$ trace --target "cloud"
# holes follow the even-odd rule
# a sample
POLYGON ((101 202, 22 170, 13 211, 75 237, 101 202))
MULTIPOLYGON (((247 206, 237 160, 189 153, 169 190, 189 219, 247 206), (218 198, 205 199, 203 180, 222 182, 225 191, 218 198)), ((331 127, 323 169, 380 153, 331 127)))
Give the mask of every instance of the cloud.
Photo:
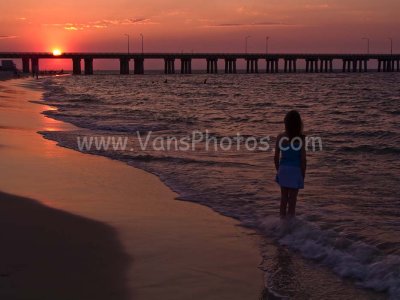
POLYGON ((89 21, 88 25, 94 27, 101 27, 103 28, 114 25, 123 25, 142 24, 146 24, 153 23, 147 18, 131 18, 127 19, 122 19, 108 20, 106 19, 98 21, 90 22, 89 21))
POLYGON ((66 30, 75 31, 80 30, 83 28, 79 28, 74 26, 65 26, 64 29, 66 30))
POLYGON ((188 13, 185 10, 173 9, 169 10, 168 10, 163 13, 163 15, 170 16, 186 15, 188 13))
POLYGON ((328 4, 309 4, 305 5, 305 7, 307 10, 324 10, 329 9, 332 7, 328 4))
POLYGON ((240 6, 235 9, 236 13, 237 13, 241 15, 254 16, 262 16, 262 15, 266 16, 267 14, 266 12, 261 9, 251 8, 247 6, 240 6))
POLYGON ((61 24, 57 23, 51 24, 42 24, 45 26, 49 26, 60 27, 66 30, 73 31, 83 30, 88 29, 103 29, 114 26, 125 25, 144 25, 159 24, 152 21, 148 18, 128 18, 126 19, 106 19, 88 22, 86 23, 65 23, 61 24))
POLYGON ((0 35, 0 39, 13 39, 18 37, 16 36, 2 35, 0 35))
POLYGON ((281 22, 253 22, 251 23, 224 23, 216 24, 206 25, 206 27, 241 27, 260 26, 298 26, 294 24, 289 24, 281 22))

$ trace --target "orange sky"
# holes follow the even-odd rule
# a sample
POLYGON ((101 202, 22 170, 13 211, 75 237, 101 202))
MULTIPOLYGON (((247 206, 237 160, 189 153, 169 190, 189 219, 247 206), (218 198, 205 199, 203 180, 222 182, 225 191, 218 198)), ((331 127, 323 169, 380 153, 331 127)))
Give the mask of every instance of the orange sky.
POLYGON ((33 0, 1 0, 0 5, 0 51, 50 51, 56 47, 68 52, 81 51, 107 51, 124 52, 127 48, 126 34, 131 35, 131 50, 140 51, 140 32, 144 35, 145 52, 199 51, 234 52, 244 51, 244 37, 250 35, 248 47, 250 52, 265 52, 265 36, 270 36, 270 52, 366 52, 366 42, 360 38, 368 36, 371 40, 371 52, 388 52, 389 46, 388 36, 394 38, 394 51, 400 43, 400 19, 398 14, 400 10, 400 1, 396 0, 221 0, 73 0, 66 1, 33 0))

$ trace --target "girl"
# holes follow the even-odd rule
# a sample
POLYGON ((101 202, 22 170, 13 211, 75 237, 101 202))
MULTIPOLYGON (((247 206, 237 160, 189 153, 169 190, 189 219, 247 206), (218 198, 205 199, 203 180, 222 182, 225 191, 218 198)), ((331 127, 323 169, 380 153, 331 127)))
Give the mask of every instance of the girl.
POLYGON ((276 179, 281 188, 281 195, 280 214, 282 218, 286 217, 287 215, 291 217, 295 216, 295 212, 298 190, 304 188, 304 182, 306 170, 305 136, 303 134, 303 123, 300 114, 295 109, 286 114, 284 121, 285 127, 285 132, 278 135, 276 143, 274 161, 277 172, 276 179))

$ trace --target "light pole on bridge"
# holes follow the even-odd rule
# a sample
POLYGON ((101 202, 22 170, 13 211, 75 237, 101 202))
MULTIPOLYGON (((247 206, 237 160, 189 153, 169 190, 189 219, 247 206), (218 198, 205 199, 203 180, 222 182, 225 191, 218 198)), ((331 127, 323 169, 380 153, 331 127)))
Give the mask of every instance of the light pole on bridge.
POLYGON ((363 38, 362 39, 362 40, 366 40, 367 42, 367 54, 370 54, 370 39, 365 37, 363 38))
POLYGON ((141 39, 141 49, 143 55, 144 52, 144 37, 142 33, 140 33, 141 39))
POLYGON ((127 35, 127 51, 129 55, 130 53, 130 35, 129 34, 125 34, 126 37, 127 35))
POLYGON ((269 42, 270 37, 268 36, 266 36, 266 54, 268 54, 269 42))
POLYGON ((393 38, 389 37, 388 39, 390 40, 390 54, 393 55, 393 38))
POLYGON ((252 36, 246 36, 245 39, 245 52, 247 55, 248 51, 248 39, 252 36))

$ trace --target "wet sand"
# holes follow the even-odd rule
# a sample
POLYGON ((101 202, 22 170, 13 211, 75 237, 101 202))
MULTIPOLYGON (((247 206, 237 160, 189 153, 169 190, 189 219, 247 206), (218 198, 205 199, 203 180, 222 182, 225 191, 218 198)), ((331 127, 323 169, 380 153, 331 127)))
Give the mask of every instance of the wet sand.
MULTIPOLYGON (((114 252, 107 252, 109 245, 103 251, 113 254, 107 259, 107 263, 115 259, 120 264, 120 255, 125 252, 131 258, 125 261, 122 268, 117 268, 108 274, 110 282, 109 289, 123 295, 111 299, 124 299, 124 289, 134 299, 257 299, 263 291, 263 274, 258 268, 260 261, 257 236, 253 232, 237 226, 237 221, 219 215, 204 206, 175 200, 177 195, 168 188, 156 177, 143 171, 106 158, 81 153, 56 146, 55 142, 46 140, 36 132, 50 130, 79 130, 74 126, 48 118, 40 114, 44 110, 52 108, 27 102, 29 100, 40 100, 42 92, 33 79, 0 82, 0 164, 2 168, 0 175, 0 191, 36 199, 49 210, 45 213, 51 215, 52 209, 66 211, 69 218, 79 218, 70 214, 81 216, 100 231, 104 230, 105 240, 113 236, 115 243, 114 252), (112 226, 116 231, 112 234, 108 226, 112 226), (118 249, 117 241, 121 242, 122 248, 118 249), (116 277, 118 285, 111 284, 116 277)), ((82 280, 94 286, 105 284, 100 280, 93 279, 89 272, 79 272, 81 264, 77 263, 76 275, 82 280)), ((64 258, 59 261, 60 274, 68 260, 64 258)), ((80 292, 72 299, 87 299, 85 292, 80 292)), ((25 248, 34 241, 28 239, 28 235, 23 235, 25 248)), ((89 245, 81 243, 82 254, 87 253, 89 245)), ((18 283, 22 290, 31 275, 18 283)), ((9 249, 17 249, 18 243, 11 243, 9 249)), ((57 279, 49 282, 57 290, 57 279)), ((41 251, 50 253, 50 249, 43 247, 41 251)), ((102 263, 94 270, 104 268, 102 263)), ((58 218, 52 217, 55 225, 58 218)), ((79 230, 77 223, 73 230, 79 230)))

